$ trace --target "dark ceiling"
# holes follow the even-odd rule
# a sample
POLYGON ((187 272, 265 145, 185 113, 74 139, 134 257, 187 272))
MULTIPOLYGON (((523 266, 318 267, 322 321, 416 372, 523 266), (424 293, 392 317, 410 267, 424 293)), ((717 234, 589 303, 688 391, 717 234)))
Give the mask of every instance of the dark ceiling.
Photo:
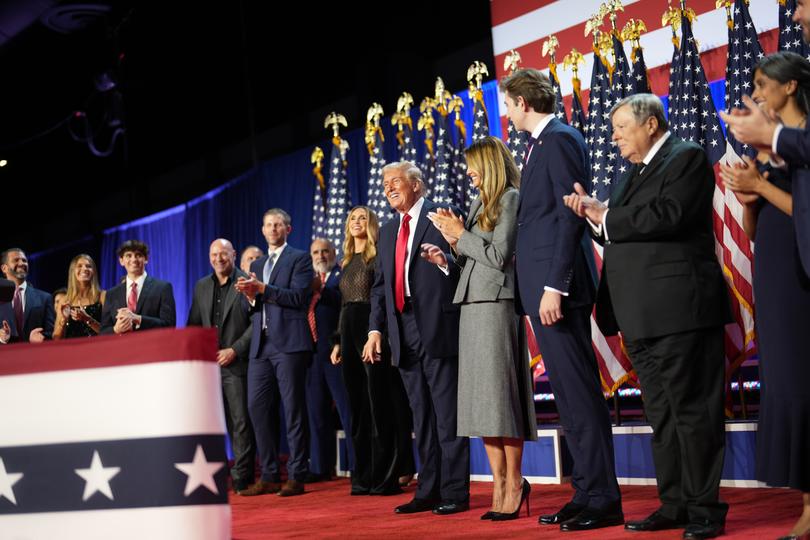
POLYGON ((218 2, 69 2, 53 0, 5 0, 0 3, 0 115, 0 157, 9 163, 0 169, 4 223, 0 237, 0 249, 16 244, 31 252, 50 248, 188 200, 249 169, 253 163, 324 140, 323 117, 332 109, 347 115, 350 129, 364 125, 366 108, 374 101, 381 102, 389 115, 398 95, 406 89, 417 99, 432 94, 435 76, 442 76, 448 89, 464 89, 466 69, 474 60, 485 60, 493 74, 489 4, 488 0, 447 0, 365 4, 350 2, 277 2, 241 0, 218 2), (109 157, 95 157, 85 141, 75 141, 70 135, 81 138, 92 132, 97 153, 112 149, 109 157), (109 144, 116 127, 125 127, 125 136, 109 144), (115 80, 116 89, 100 92, 97 87, 115 80))

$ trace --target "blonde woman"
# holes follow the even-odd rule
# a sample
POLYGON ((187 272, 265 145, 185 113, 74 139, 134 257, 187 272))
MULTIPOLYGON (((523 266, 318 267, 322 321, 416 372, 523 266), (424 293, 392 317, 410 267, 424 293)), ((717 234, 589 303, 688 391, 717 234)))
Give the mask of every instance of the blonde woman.
MULTIPOLYGON (((458 436, 483 437, 494 480, 492 506, 481 518, 502 521, 516 518, 524 501, 528 507, 529 483, 522 478, 521 463, 524 440, 536 440, 536 421, 528 359, 521 351, 517 336, 518 319, 514 307, 515 287, 514 262, 519 194, 517 188, 520 174, 508 149, 497 137, 487 137, 473 143, 465 152, 468 176, 481 195, 472 202, 466 222, 447 209, 428 216, 457 254, 456 261, 462 268, 454 299, 461 307, 459 338, 458 414, 458 436)), ((448 263, 440 251, 428 248, 426 258, 440 265, 448 263)))
POLYGON ((343 270, 339 284, 342 300, 339 327, 339 343, 334 346, 331 357, 333 365, 341 364, 352 413, 352 439, 355 455, 351 495, 389 495, 401 493, 399 477, 413 475, 414 468, 407 398, 398 373, 391 365, 389 350, 384 350, 375 362, 364 362, 362 356, 363 347, 367 340, 371 289, 374 282, 379 224, 376 214, 369 207, 357 206, 350 211, 345 227, 343 270))
POLYGON ((56 323, 52 339, 57 339, 94 336, 99 334, 102 309, 105 298, 105 291, 101 290, 99 284, 96 265, 91 256, 86 254, 79 254, 72 259, 69 266, 67 294, 58 301, 56 308, 56 323))

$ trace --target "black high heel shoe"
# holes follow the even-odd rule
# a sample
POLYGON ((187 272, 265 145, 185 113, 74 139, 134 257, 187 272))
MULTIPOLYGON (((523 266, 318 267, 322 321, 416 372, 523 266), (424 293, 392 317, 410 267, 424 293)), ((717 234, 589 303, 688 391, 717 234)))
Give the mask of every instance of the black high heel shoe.
POLYGON ((500 513, 496 512, 495 511, 491 521, 504 521, 517 519, 522 506, 525 500, 527 511, 527 516, 530 516, 529 495, 531 491, 531 487, 527 480, 524 477, 523 481, 520 501, 516 510, 511 513, 500 513))
POLYGON ((481 521, 482 520, 492 520, 494 516, 499 514, 500 513, 490 510, 480 516, 481 521))

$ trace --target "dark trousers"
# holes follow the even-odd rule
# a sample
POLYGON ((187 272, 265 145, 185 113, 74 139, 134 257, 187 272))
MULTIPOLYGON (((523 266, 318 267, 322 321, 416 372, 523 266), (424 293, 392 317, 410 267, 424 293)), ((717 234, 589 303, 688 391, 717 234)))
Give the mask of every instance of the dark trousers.
POLYGON ((234 459, 234 465, 231 471, 231 475, 235 489, 239 490, 245 488, 254 481, 256 446, 255 448, 254 434, 248 413, 247 400, 247 375, 233 375, 229 370, 221 369, 221 378, 226 421, 234 459))
POLYGON ((312 352, 286 353, 279 352, 266 337, 262 336, 258 357, 250 360, 248 371, 248 408, 253 426, 262 467, 262 481, 274 481, 278 475, 279 405, 283 403, 289 450, 287 465, 288 478, 300 481, 304 481, 308 471, 309 439, 305 392, 306 372, 312 358, 312 352))
POLYGON ((469 438, 457 436, 457 399, 458 357, 436 358, 428 356, 423 346, 413 311, 406 311, 397 317, 402 341, 399 369, 409 400, 413 416, 414 429, 421 467, 419 473, 416 497, 423 499, 440 499, 447 502, 467 502, 469 498, 469 438))
POLYGON ((406 399, 400 382, 398 387, 394 386, 394 376, 400 378, 391 365, 389 351, 385 348, 380 362, 370 364, 362 362, 362 349, 366 340, 370 306, 363 303, 352 303, 344 306, 342 311, 341 348, 343 374, 352 410, 351 435, 354 445, 356 459, 352 477, 352 493, 386 494, 399 491, 398 478, 403 472, 400 462, 409 460, 413 468, 413 453, 409 428, 404 435, 408 439, 407 456, 399 455, 400 423, 395 407, 395 401, 406 399))
MULTIPOLYGON (((332 407, 333 399, 343 428, 347 435, 351 433, 351 416, 348 397, 340 366, 331 365, 330 355, 331 349, 328 340, 318 341, 316 352, 312 364, 307 372, 306 387, 310 432, 310 472, 319 475, 329 475, 336 464, 336 438, 332 407)), ((354 453, 351 438, 347 437, 349 469, 353 469, 354 453)))
POLYGON ((538 316, 531 316, 532 324, 549 378, 567 445, 573 459, 572 484, 575 490, 573 502, 597 509, 621 509, 621 496, 616 477, 611 424, 609 410, 602 392, 598 368, 592 346, 590 328, 590 310, 586 308, 565 310, 563 318, 553 325, 543 326, 538 316))
POLYGON ((716 523, 724 523, 728 505, 719 501, 719 487, 724 457, 724 356, 723 327, 717 327, 649 339, 625 340, 625 346, 639 377, 644 403, 645 412, 653 428, 652 448, 662 513, 668 517, 698 521, 707 520, 716 523))

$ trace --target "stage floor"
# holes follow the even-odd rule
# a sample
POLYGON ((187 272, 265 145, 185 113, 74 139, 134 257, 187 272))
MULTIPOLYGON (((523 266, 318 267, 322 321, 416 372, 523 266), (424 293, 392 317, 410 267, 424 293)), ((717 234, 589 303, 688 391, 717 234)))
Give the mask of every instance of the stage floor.
MULTIPOLYGON (((548 485, 533 485, 530 499, 532 516, 525 518, 525 506, 521 519, 509 522, 480 521, 479 516, 490 507, 491 482, 473 482, 471 486, 471 511, 449 516, 438 516, 428 513, 401 516, 393 513, 393 507, 411 500, 415 486, 408 487, 404 494, 389 497, 349 496, 350 487, 347 478, 333 481, 307 485, 307 493, 301 496, 286 498, 270 495, 250 497, 231 496, 233 540, 249 540, 271 538, 347 538, 436 539, 467 538, 597 538, 604 540, 627 538, 642 540, 646 538, 667 539, 681 538, 682 530, 665 531, 654 533, 629 533, 621 527, 613 527, 587 533, 562 533, 558 528, 538 525, 537 515, 555 511, 570 499, 570 486, 548 485)), ((725 538, 758 539, 775 538, 787 533, 800 514, 802 494, 791 490, 764 488, 721 488, 721 498, 730 504, 725 538)), ((656 488, 652 486, 622 486, 625 519, 641 519, 658 507, 656 488)))

